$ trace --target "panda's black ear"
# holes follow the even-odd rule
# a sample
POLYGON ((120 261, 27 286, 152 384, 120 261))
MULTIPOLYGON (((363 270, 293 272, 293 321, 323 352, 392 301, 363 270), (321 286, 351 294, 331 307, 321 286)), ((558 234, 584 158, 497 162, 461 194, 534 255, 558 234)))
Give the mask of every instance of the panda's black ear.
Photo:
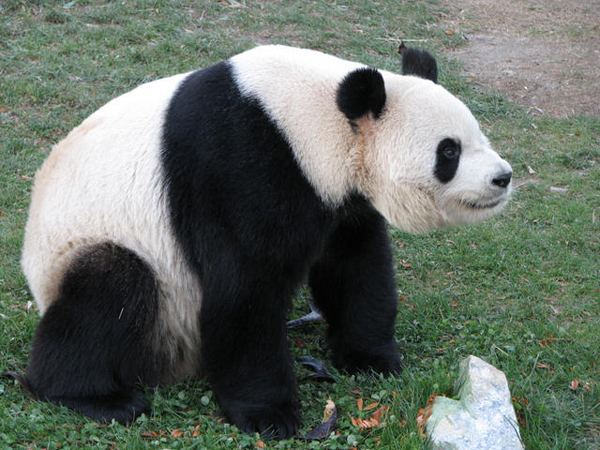
POLYGON ((397 51, 402 55, 402 75, 414 75, 437 83, 438 75, 437 63, 434 57, 426 51, 418 48, 408 47, 403 43, 401 43, 397 51))
POLYGON ((380 116, 385 105, 386 97, 385 87, 383 78, 380 72, 375 69, 364 67, 353 71, 346 75, 338 87, 336 100, 338 108, 344 113, 349 120, 357 120, 371 112, 376 119, 380 116))

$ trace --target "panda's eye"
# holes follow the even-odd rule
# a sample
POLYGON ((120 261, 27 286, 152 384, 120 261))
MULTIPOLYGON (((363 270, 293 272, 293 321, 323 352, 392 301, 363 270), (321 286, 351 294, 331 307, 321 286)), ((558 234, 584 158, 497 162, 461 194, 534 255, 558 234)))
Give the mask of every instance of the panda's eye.
POLYGON ((440 145, 439 151, 444 157, 448 159, 452 159, 457 158, 460 154, 460 145, 454 141, 450 139, 445 139, 440 145))

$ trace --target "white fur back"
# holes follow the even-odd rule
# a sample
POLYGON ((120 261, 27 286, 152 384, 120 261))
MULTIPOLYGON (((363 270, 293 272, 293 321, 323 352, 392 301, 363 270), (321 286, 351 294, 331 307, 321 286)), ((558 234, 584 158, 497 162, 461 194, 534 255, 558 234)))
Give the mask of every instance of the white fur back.
POLYGON ((236 80, 243 94, 260 100, 268 114, 285 134, 304 173, 322 199, 331 204, 339 204, 353 187, 355 172, 348 152, 355 139, 346 118, 338 109, 336 103, 336 90, 342 79, 351 71, 365 65, 347 61, 316 51, 279 46, 263 46, 248 51, 232 58, 236 80))
POLYGON ((69 265, 87 246, 109 241, 132 250, 151 267, 158 281, 161 293, 160 312, 161 324, 156 336, 172 355, 176 354, 178 341, 182 340, 191 352, 198 344, 198 314, 200 306, 200 287, 186 265, 182 254, 170 228, 160 163, 161 129, 169 100, 185 74, 146 84, 112 101, 94 113, 57 145, 36 176, 25 239, 22 265, 42 315, 56 298, 61 280, 69 265))

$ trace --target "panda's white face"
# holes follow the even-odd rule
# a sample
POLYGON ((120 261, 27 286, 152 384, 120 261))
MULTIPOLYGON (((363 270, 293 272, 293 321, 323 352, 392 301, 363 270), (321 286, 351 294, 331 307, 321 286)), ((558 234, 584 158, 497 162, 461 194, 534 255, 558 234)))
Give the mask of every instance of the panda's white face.
POLYGON ((373 121, 371 148, 365 149, 374 159, 367 165, 378 170, 372 170, 367 189, 375 205, 393 225, 410 232, 421 232, 462 223, 481 221, 497 213, 505 206, 511 191, 510 179, 512 172, 510 165, 497 154, 481 131, 476 120, 465 105, 441 87, 428 81, 412 77, 394 77, 386 78, 387 100, 385 110, 379 119, 373 121))

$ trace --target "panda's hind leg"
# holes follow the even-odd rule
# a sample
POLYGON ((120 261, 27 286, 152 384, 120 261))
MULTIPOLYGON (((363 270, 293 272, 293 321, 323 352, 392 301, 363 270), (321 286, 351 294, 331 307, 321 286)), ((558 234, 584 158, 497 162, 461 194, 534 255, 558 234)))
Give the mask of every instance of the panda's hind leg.
POLYGON ((134 253, 115 244, 105 243, 90 247, 76 259, 62 281, 59 296, 44 314, 35 333, 26 378, 32 393, 40 399, 63 405, 101 422, 109 422, 114 419, 125 424, 150 408, 144 396, 135 390, 137 383, 157 384, 159 371, 153 356, 152 337, 158 306, 158 291, 156 281, 149 267, 134 253))

